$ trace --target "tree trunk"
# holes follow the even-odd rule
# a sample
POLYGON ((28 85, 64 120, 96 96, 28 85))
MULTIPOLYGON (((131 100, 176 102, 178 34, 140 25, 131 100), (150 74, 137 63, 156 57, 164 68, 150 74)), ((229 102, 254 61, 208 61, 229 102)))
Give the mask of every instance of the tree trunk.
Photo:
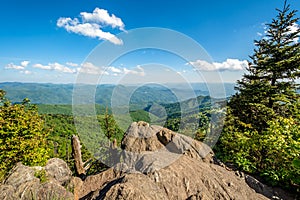
POLYGON ((73 135, 72 138, 72 147, 73 155, 75 162, 75 166, 76 172, 80 177, 85 175, 86 173, 85 168, 84 170, 84 166, 81 155, 81 147, 79 139, 77 136, 73 135))

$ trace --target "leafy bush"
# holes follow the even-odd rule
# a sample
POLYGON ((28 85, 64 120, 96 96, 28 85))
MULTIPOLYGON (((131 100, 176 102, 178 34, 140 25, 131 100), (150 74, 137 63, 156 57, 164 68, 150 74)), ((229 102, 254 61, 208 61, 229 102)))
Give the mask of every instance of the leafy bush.
POLYGON ((278 117, 277 119, 268 122, 269 127, 260 134, 254 130, 248 130, 240 131, 236 129, 235 132, 231 132, 233 127, 228 124, 224 130, 217 150, 218 154, 224 161, 234 163, 241 169, 249 173, 260 175, 272 185, 281 185, 287 187, 291 186, 299 187, 300 183, 299 179, 300 175, 300 169, 298 164, 300 155, 300 127, 298 122, 292 118, 288 118, 278 117))
POLYGON ((48 149, 46 139, 47 134, 44 130, 44 123, 38 114, 36 107, 30 104, 28 99, 24 99, 23 103, 21 104, 12 105, 5 97, 5 92, 2 90, 0 90, 0 161, 0 179, 3 179, 8 170, 12 168, 17 162, 21 162, 26 165, 42 165, 46 162, 49 157, 48 153, 48 149))

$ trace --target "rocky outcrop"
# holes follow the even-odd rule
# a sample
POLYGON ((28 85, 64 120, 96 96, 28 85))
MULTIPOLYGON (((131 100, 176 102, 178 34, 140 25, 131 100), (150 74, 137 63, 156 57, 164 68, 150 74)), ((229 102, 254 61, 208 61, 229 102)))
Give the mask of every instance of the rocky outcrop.
POLYGON ((264 199, 269 199, 257 193, 246 184, 245 179, 234 174, 236 173, 225 168, 214 164, 212 150, 206 145, 183 135, 178 134, 167 129, 157 126, 152 126, 143 122, 131 124, 124 137, 122 143, 123 154, 122 156, 123 162, 98 175, 90 177, 81 183, 78 194, 78 198, 82 200, 87 199, 165 199, 205 199, 209 200, 220 199, 251 199, 255 200, 264 199))
POLYGON ((138 122, 131 125, 125 134, 121 144, 122 150, 118 164, 99 174, 87 177, 83 180, 77 177, 72 177, 70 170, 65 162, 56 158, 50 159, 45 167, 28 167, 18 163, 0 187, 0 199, 7 200, 26 199, 49 200, 55 199, 100 200, 123 199, 134 200, 136 199, 147 200, 175 199, 180 200, 211 200, 220 199, 229 200, 233 199, 240 200, 289 199, 297 199, 292 197, 264 185, 254 178, 239 172, 232 171, 223 164, 222 165, 215 159, 213 151, 206 145, 189 137, 179 134, 162 127, 153 125, 143 122, 138 122))
POLYGON ((11 200, 16 200, 18 199, 27 200, 38 199, 36 200, 67 199, 74 199, 73 194, 68 190, 72 190, 72 188, 68 188, 68 184, 72 181, 72 173, 66 163, 62 160, 57 158, 53 158, 48 161, 45 167, 29 167, 19 163, 10 171, 10 174, 4 182, 4 184, 0 185, 0 199, 11 200))

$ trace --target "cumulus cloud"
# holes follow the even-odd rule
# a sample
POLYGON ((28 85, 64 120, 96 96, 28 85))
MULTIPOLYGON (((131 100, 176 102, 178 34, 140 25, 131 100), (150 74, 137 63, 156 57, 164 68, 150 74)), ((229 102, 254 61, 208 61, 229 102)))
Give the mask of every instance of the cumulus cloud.
POLYGON ((103 66, 97 66, 92 63, 88 62, 81 64, 81 68, 78 68, 78 72, 81 73, 93 74, 98 75, 104 75, 119 76, 128 74, 133 75, 141 76, 145 76, 145 72, 143 68, 142 67, 138 65, 137 67, 133 69, 123 68, 118 68, 111 66, 107 67, 103 66))
POLYGON ((5 66, 5 69, 12 69, 19 70, 23 70, 27 67, 30 62, 28 61, 23 61, 18 65, 13 64, 15 63, 10 63, 5 66))
POLYGON ((94 8, 96 9, 92 12, 94 13, 81 12, 80 14, 82 17, 83 21, 88 22, 97 23, 110 26, 113 28, 118 28, 123 31, 125 26, 121 19, 115 16, 114 14, 110 15, 107 10, 102 9, 98 8, 94 8))
POLYGON ((108 70, 109 70, 115 74, 123 73, 122 72, 122 70, 118 68, 113 67, 109 67, 108 70))
MULTIPOLYGON (((82 73, 94 75, 103 75, 120 76, 126 74, 136 75, 141 76, 145 76, 145 72, 143 68, 142 67, 138 65, 136 68, 132 69, 123 68, 119 68, 112 66, 98 66, 90 62, 86 62, 80 65, 72 62, 68 62, 64 64, 61 64, 57 62, 53 62, 55 63, 49 63, 45 65, 39 63, 32 65, 33 68, 37 68, 37 69, 53 71, 65 73, 71 73, 73 74, 78 73, 82 73)), ((19 69, 25 72, 23 67, 19 69)))
POLYGON ((145 72, 143 68, 142 67, 138 65, 136 68, 137 69, 130 69, 132 70, 125 68, 123 68, 123 73, 126 74, 130 74, 134 75, 145 76, 145 72))
POLYGON ((112 14, 112 15, 109 14, 107 10, 96 8, 93 12, 93 13, 82 12, 80 13, 81 21, 77 18, 71 19, 70 17, 66 18, 64 17, 60 17, 57 21, 57 26, 60 27, 65 28, 68 32, 72 32, 78 34, 93 38, 97 38, 101 40, 107 40, 115 44, 119 45, 123 44, 122 40, 118 38, 113 34, 109 32, 106 32, 102 30, 104 26, 109 26, 113 28, 117 28, 123 31, 125 26, 121 19, 112 14))
POLYGON ((68 67, 67 67, 64 65, 57 63, 49 63, 49 65, 53 70, 65 73, 76 73, 76 69, 72 69, 68 67))
POLYGON ((49 63, 48 65, 36 64, 33 65, 34 68, 37 68, 45 70, 49 70, 61 72, 66 73, 76 73, 77 71, 76 69, 72 69, 64 65, 60 64, 56 62, 54 63, 49 63))
POLYGON ((81 68, 80 68, 77 70, 81 73, 91 74, 98 75, 109 75, 109 74, 105 69, 104 67, 100 67, 96 66, 92 63, 88 62, 81 64, 81 68))
POLYGON ((35 64, 32 66, 35 68, 46 70, 51 70, 51 67, 49 65, 35 64))
POLYGON ((15 63, 10 63, 5 66, 5 69, 8 69, 19 70, 20 73, 27 75, 32 74, 32 72, 28 70, 25 70, 26 66, 27 68, 30 62, 28 61, 23 61, 18 65, 13 64, 15 63))
POLYGON ((21 64, 21 66, 25 67, 23 68, 27 67, 30 62, 28 61, 22 61, 21 64))
POLYGON ((26 67, 19 65, 15 65, 14 63, 10 63, 6 65, 5 68, 6 69, 13 69, 18 70, 22 70, 26 67))
POLYGON ((71 62, 67 62, 66 65, 72 67, 77 67, 80 66, 76 63, 71 62))
POLYGON ((245 60, 241 61, 237 59, 227 59, 226 61, 222 62, 216 62, 210 63, 206 61, 202 60, 190 61, 192 62, 187 63, 187 65, 189 64, 194 66, 197 70, 204 71, 226 71, 224 70, 232 71, 236 71, 243 70, 248 66, 248 62, 245 60))

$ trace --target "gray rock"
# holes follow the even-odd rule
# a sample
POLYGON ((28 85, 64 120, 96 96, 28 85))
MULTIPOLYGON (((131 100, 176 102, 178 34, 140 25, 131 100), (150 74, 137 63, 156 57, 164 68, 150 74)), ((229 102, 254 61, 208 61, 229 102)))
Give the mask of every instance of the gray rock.
POLYGON ((124 150, 122 157, 124 162, 128 167, 131 172, 151 173, 162 168, 166 167, 172 163, 184 154, 198 160, 208 162, 212 162, 213 153, 210 147, 202 143, 184 135, 179 134, 167 129, 160 126, 152 125, 151 126, 147 123, 143 122, 133 122, 126 132, 122 141, 122 147, 124 150))
POLYGON ((49 160, 44 168, 46 170, 47 176, 49 179, 53 179, 62 185, 67 185, 70 181, 72 177, 72 173, 68 166, 66 162, 58 158, 53 158, 49 160))
POLYGON ((159 199, 179 199, 200 199, 204 200, 225 199, 241 199, 258 200, 269 199, 257 193, 249 187, 243 178, 236 176, 234 171, 229 171, 220 166, 213 164, 213 152, 207 145, 159 126, 151 126, 144 122, 140 122, 131 124, 122 141, 122 147, 125 151, 123 156, 124 162, 121 166, 114 169, 110 169, 97 175, 89 177, 82 183, 81 192, 78 193, 78 199, 159 199), (117 169, 127 169, 127 174, 123 171, 119 173, 116 172, 117 169))
POLYGON ((60 159, 54 158, 56 159, 50 159, 46 166, 47 167, 29 167, 19 163, 8 173, 10 174, 4 182, 4 184, 0 185, 0 199, 11 200, 30 200, 34 199, 41 200, 64 199, 74 199, 74 195, 65 188, 72 178, 70 169, 64 161, 60 159), (39 178, 35 177, 35 173, 41 170, 45 170, 45 182, 41 183, 39 178), (61 186, 64 185, 65 187, 61 186))
POLYGON ((248 185, 258 193, 259 193, 273 200, 295 200, 298 198, 293 195, 289 194, 281 189, 279 188, 273 188, 262 183, 260 181, 253 177, 249 175, 245 175, 245 180, 248 185))
POLYGON ((37 193, 37 199, 45 200, 60 199, 68 200, 72 200, 74 199, 74 195, 69 191, 65 190, 67 189, 62 186, 51 182, 47 182, 43 184, 41 184, 39 189, 37 193))
POLYGON ((39 179, 36 179, 22 183, 19 187, 16 188, 15 193, 19 199, 25 200, 34 199, 38 199, 38 195, 37 194, 39 190, 40 186, 40 182, 39 179))
POLYGON ((22 184, 26 182, 33 181, 38 181, 39 179, 34 176, 35 172, 35 170, 27 166, 25 166, 21 163, 17 163, 17 164, 10 172, 10 174, 5 181, 4 184, 14 186, 12 187, 17 188, 22 184))
POLYGON ((0 199, 5 200, 14 200, 18 199, 17 195, 15 193, 15 188, 13 186, 9 185, 0 185, 0 199))

